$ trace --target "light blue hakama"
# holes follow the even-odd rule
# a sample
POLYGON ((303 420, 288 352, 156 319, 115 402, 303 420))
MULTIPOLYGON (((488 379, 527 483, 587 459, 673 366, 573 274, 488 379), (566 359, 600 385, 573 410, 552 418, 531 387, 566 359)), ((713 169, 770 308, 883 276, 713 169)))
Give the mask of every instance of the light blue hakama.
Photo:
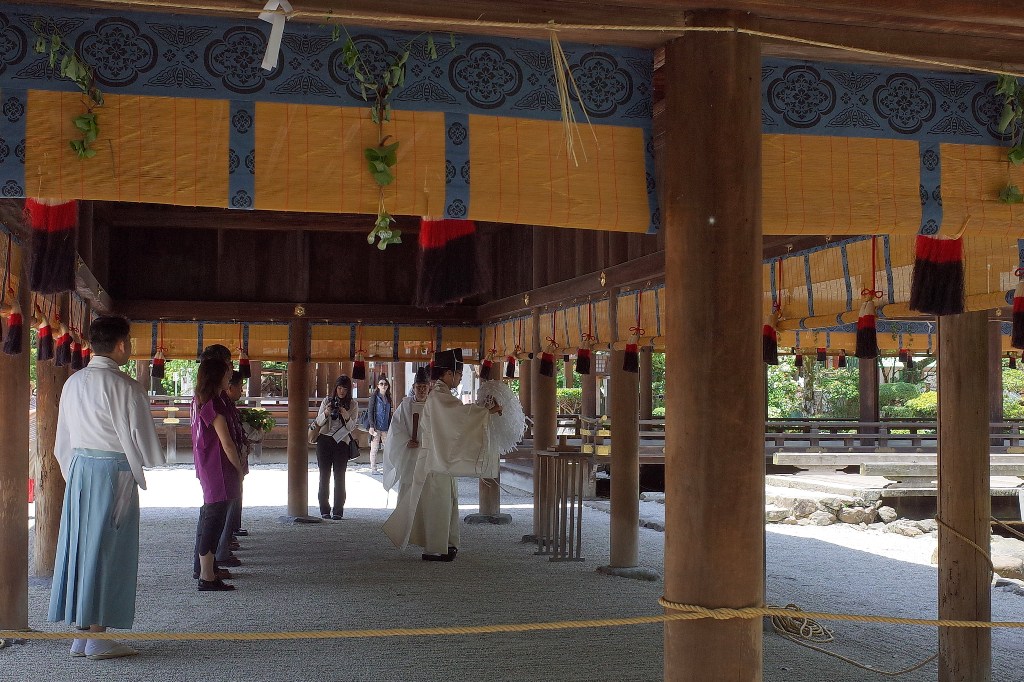
POLYGON ((138 489, 126 456, 122 453, 76 448, 70 467, 61 518, 48 617, 48 621, 63 621, 83 627, 95 625, 124 629, 132 627, 135 611, 139 548, 139 504, 138 489))

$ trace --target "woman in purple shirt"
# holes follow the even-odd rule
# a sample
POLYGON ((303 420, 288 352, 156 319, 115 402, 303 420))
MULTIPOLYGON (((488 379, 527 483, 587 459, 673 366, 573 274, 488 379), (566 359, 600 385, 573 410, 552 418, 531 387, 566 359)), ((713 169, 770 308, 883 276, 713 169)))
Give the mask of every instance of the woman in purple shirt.
POLYGON ((225 521, 230 500, 239 496, 242 465, 238 452, 230 433, 227 417, 229 408, 220 395, 227 389, 231 374, 231 365, 218 358, 211 358, 202 361, 199 367, 191 418, 193 451, 196 473, 203 491, 204 504, 200 511, 198 551, 200 562, 199 591, 227 591, 235 588, 215 576, 215 552, 225 521))

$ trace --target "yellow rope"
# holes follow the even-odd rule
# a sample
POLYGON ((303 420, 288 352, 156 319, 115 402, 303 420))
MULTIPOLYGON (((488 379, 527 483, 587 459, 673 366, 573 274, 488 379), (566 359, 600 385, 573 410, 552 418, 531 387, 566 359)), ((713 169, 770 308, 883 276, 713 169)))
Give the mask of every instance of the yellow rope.
MULTIPOLYGON (((301 16, 322 21, 339 20, 363 21, 373 24, 410 24, 466 28, 483 28, 540 31, 560 30, 675 33, 680 35, 691 32, 732 32, 779 41, 838 50, 864 55, 909 61, 924 65, 977 72, 978 67, 958 63, 918 57, 892 52, 857 47, 738 27, 702 27, 671 25, 561 24, 530 22, 495 21, 479 19, 433 18, 391 14, 381 15, 346 12, 335 12, 297 9, 290 16, 295 17, 301 16)), ((160 0, 93 0, 98 4, 180 10, 204 11, 232 15, 253 16, 263 11, 259 8, 221 5, 211 5, 194 2, 164 2, 160 0)), ((996 69, 983 69, 987 73, 1017 77, 1024 77, 1021 73, 996 69)))
MULTIPOLYGON (((661 597, 658 604, 677 613, 637 617, 463 626, 294 631, 278 632, 119 632, 113 633, 9 631, 0 631, 0 638, 16 638, 46 640, 81 639, 117 639, 151 641, 188 641, 211 640, 249 641, 316 639, 334 639, 468 635, 630 626, 705 619, 726 620, 781 616, 793 617, 794 609, 766 607, 728 608, 710 608, 673 602, 661 597)), ((938 627, 992 628, 1024 628, 1024 622, 1000 622, 901 618, 874 615, 844 614, 800 611, 800 617, 807 619, 883 623, 938 627)))

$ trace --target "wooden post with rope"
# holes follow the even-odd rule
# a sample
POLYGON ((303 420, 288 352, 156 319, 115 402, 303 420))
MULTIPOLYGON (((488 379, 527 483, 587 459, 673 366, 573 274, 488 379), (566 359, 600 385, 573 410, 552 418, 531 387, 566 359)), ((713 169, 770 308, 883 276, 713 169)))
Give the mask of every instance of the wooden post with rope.
MULTIPOLYGON (((938 542, 938 614, 940 619, 991 620, 991 575, 989 562, 991 502, 990 493, 988 375, 988 312, 978 311, 939 317, 938 500, 939 537, 938 542)), ((939 631, 939 682, 985 682, 991 679, 991 629, 941 627, 939 631)))

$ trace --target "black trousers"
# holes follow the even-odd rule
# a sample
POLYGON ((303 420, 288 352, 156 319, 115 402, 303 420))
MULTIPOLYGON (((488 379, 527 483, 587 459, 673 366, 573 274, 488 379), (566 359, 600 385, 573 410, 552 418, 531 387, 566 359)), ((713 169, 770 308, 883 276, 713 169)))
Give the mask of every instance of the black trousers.
POLYGON ((345 475, 348 460, 358 456, 358 444, 347 440, 339 443, 329 436, 321 435, 317 438, 316 449, 317 460, 319 471, 319 484, 318 499, 321 515, 331 514, 343 516, 344 506, 346 498, 345 481, 345 475), (330 502, 330 484, 333 471, 334 485, 334 500, 333 513, 330 502))
POLYGON ((220 502, 205 504, 201 507, 200 511, 194 555, 194 571, 200 571, 199 556, 212 552, 216 552, 218 543, 223 532, 230 503, 229 499, 220 502))

